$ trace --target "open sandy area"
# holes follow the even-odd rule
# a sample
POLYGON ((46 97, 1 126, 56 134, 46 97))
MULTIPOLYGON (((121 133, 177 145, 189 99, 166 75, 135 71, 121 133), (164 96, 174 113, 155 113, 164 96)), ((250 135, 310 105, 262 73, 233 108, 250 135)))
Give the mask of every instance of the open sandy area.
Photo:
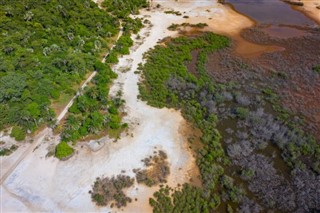
MULTIPOLYGON (((173 36, 177 33, 166 29, 173 23, 179 24, 184 22, 195 23, 204 22, 209 25, 208 30, 230 35, 237 34, 240 30, 253 24, 249 19, 236 13, 230 9, 211 0, 193 1, 153 1, 154 6, 158 3, 162 5, 159 9, 143 10, 139 16, 151 20, 151 25, 143 29, 140 33, 141 39, 135 39, 135 46, 131 48, 131 54, 121 58, 113 70, 119 74, 111 89, 111 94, 115 94, 118 90, 122 90, 127 115, 123 120, 129 124, 129 130, 116 142, 108 140, 105 146, 97 152, 93 152, 81 143, 76 146, 77 154, 67 161, 60 161, 52 157, 46 157, 49 147, 59 142, 59 136, 53 136, 50 129, 45 129, 38 137, 39 145, 26 144, 10 156, 1 158, 1 212, 28 212, 32 211, 59 212, 86 212, 119 211, 118 209, 99 208, 93 203, 88 192, 97 176, 110 176, 123 173, 134 177, 133 169, 143 167, 141 160, 150 155, 156 150, 162 150, 167 153, 171 172, 167 183, 172 187, 189 181, 195 167, 195 160, 188 146, 187 139, 181 130, 186 121, 182 117, 180 112, 172 109, 158 109, 151 107, 138 99, 138 83, 141 77, 134 73, 140 63, 144 63, 143 54, 156 45, 158 41, 168 36, 173 36), (164 10, 171 10, 180 11, 184 15, 165 14, 164 10), (189 15, 189 19, 182 18, 189 15)), ((122 210, 128 212, 151 212, 151 208, 147 202, 158 187, 151 188, 136 184, 128 190, 127 194, 136 200, 122 210)))

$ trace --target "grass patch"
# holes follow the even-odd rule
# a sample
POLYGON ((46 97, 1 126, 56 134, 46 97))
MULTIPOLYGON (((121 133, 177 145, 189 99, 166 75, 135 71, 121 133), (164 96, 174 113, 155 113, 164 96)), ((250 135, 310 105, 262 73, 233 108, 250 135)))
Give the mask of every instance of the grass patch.
POLYGON ((55 155, 58 159, 63 160, 68 158, 73 155, 74 151, 75 150, 71 147, 65 142, 61 142, 56 146, 55 155))
POLYGON ((23 141, 25 139, 26 135, 26 134, 25 130, 20 127, 16 126, 15 125, 12 129, 10 136, 14 138, 15 138, 15 140, 19 141, 23 141))

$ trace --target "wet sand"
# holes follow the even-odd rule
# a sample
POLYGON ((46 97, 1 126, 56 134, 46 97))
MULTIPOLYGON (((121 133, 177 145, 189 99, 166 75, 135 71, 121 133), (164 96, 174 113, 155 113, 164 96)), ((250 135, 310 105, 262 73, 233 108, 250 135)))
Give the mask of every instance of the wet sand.
POLYGON ((302 7, 296 7, 296 10, 298 10, 302 12, 307 16, 311 18, 319 24, 320 24, 320 1, 318 0, 301 0, 304 4, 304 6, 302 7), (319 8, 319 9, 317 8, 318 6, 319 8))

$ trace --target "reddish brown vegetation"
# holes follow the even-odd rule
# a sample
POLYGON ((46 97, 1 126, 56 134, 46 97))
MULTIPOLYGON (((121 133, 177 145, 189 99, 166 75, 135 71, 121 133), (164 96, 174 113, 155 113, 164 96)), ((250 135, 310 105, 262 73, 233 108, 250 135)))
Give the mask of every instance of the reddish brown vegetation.
POLYGON ((271 53, 266 53, 253 59, 243 59, 236 56, 230 49, 217 52, 211 55, 207 66, 208 70, 213 78, 220 82, 228 82, 233 81, 239 84, 246 84, 255 85, 260 88, 269 88, 279 95, 280 100, 283 106, 295 114, 301 115, 306 121, 305 127, 313 132, 316 137, 320 139, 319 131, 320 133, 320 77, 319 73, 313 71, 313 67, 320 64, 320 32, 316 30, 310 30, 309 34, 303 37, 283 39, 271 38, 262 32, 257 27, 243 32, 243 37, 248 40, 260 44, 275 45, 280 46, 285 48, 285 50, 271 53))

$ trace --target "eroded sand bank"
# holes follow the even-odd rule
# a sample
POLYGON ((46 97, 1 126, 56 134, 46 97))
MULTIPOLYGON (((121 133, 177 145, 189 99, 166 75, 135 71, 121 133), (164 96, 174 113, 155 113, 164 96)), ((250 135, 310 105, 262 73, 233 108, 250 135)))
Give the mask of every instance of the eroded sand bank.
POLYGON ((320 0, 299 0, 305 4, 301 7, 297 7, 296 9, 304 13, 304 14, 312 19, 319 24, 320 24, 320 0))
MULTIPOLYGON (((60 137, 53 137, 49 131, 47 135, 48 140, 44 140, 39 147, 27 154, 1 186, 2 197, 1 202, 2 212, 17 211, 89 212, 110 211, 118 211, 118 209, 112 209, 96 207, 92 202, 88 192, 97 176, 110 176, 123 173, 131 176, 135 176, 131 169, 143 167, 142 159, 150 155, 156 150, 162 150, 167 153, 171 172, 167 183, 173 187, 180 183, 188 182, 195 167, 195 161, 188 147, 186 138, 179 129, 186 123, 179 111, 168 109, 156 109, 137 99, 138 93, 138 83, 140 76, 134 73, 139 63, 143 62, 143 54, 156 45, 158 41, 168 36, 174 36, 175 32, 166 30, 173 22, 178 24, 184 22, 195 23, 204 22, 209 24, 208 30, 226 34, 235 34, 245 27, 251 26, 252 22, 247 18, 236 13, 230 9, 211 0, 196 1, 161 1, 153 1, 153 3, 162 5, 161 9, 143 10, 140 16, 151 21, 152 25, 144 29, 139 33, 143 39, 135 40, 135 45, 131 50, 130 55, 122 57, 114 69, 119 75, 111 89, 111 94, 115 94, 118 90, 122 90, 127 115, 123 120, 129 124, 129 131, 122 135, 121 139, 115 143, 110 139, 103 148, 96 152, 91 151, 79 142, 77 154, 67 161, 59 161, 52 157, 46 158, 49 146, 58 142, 60 137), (191 18, 187 19, 171 14, 165 14, 164 10, 177 10, 191 18)), ((124 209, 125 212, 150 212, 151 208, 147 202, 157 188, 156 186, 151 188, 136 184, 126 192, 134 199, 138 198, 124 209)), ((3 158, 3 163, 20 156, 22 150, 8 157, 3 158)))

